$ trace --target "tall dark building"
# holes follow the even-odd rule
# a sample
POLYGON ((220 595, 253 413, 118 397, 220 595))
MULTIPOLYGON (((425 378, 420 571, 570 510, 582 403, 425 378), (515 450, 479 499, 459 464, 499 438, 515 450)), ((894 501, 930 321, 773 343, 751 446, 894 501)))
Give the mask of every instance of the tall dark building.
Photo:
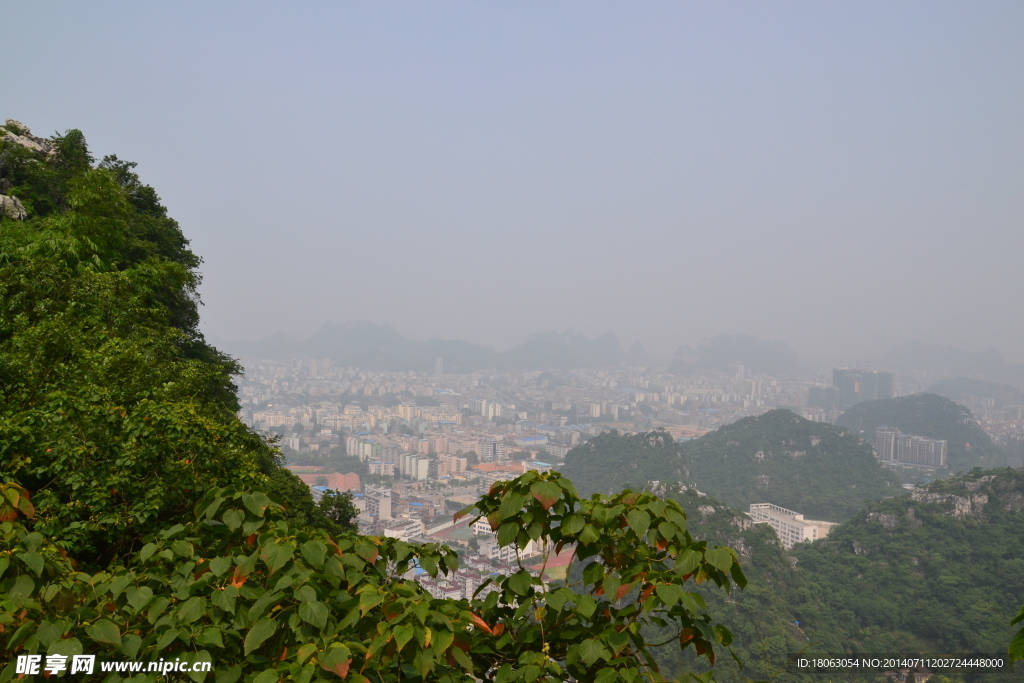
POLYGON ((851 406, 861 402, 893 397, 893 376, 891 372, 885 371, 875 371, 844 368, 835 368, 833 372, 833 387, 839 391, 839 402, 841 407, 851 406))

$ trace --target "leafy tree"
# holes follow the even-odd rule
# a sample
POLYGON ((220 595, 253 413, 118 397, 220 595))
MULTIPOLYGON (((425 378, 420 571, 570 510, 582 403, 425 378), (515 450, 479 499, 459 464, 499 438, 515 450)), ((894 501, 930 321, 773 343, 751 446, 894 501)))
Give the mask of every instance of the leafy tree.
POLYGON ((325 492, 319 503, 319 510, 340 529, 352 531, 358 531, 358 526, 356 522, 359 512, 354 503, 350 492, 341 492, 330 490, 325 492))

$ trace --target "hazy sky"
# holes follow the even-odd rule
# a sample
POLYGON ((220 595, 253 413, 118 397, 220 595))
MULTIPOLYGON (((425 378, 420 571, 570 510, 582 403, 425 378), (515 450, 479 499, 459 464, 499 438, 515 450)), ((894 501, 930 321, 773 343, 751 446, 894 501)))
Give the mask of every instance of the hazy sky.
POLYGON ((3 76, 0 118, 17 118, 42 135, 75 127, 83 129, 95 154, 136 160, 143 179, 155 186, 204 260, 204 329, 222 339, 251 339, 283 329, 301 338, 331 319, 388 322, 412 337, 449 336, 505 348, 538 331, 571 328, 591 334, 614 331, 626 345, 638 338, 659 355, 723 331, 787 340, 809 362, 867 359, 911 338, 978 350, 995 346, 1015 362, 1024 355, 1024 3, 340 3, 55 3, 5 2, 0 57, 3 76))

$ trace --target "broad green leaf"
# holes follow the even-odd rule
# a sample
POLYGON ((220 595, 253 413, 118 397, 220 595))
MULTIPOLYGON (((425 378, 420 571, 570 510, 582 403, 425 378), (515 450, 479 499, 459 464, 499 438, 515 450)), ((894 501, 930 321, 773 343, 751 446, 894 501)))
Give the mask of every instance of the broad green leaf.
POLYGON ((313 601, 311 602, 304 602, 299 605, 298 614, 302 620, 320 629, 324 628, 326 624, 328 616, 328 608, 324 603, 313 601))
POLYGON ((180 623, 190 623, 196 620, 204 614, 206 607, 205 598, 198 596, 194 596, 186 601, 177 608, 177 618, 180 623))
POLYGON ((41 576, 44 566, 44 561, 41 555, 38 552, 32 551, 30 552, 22 553, 16 556, 37 576, 41 576))
POLYGON ((218 577, 224 574, 231 566, 232 562, 230 557, 218 557, 210 560, 210 569, 213 574, 218 577))
POLYGON ((269 506, 270 502, 266 495, 258 491, 251 494, 243 494, 242 499, 243 505, 254 515, 258 517, 263 517, 266 509, 269 506))
POLYGON ((136 588, 129 588, 126 594, 129 604, 137 611, 143 609, 153 597, 153 591, 147 586, 136 588))
POLYGON ((394 628, 394 634, 397 651, 400 652, 409 641, 413 638, 415 631, 415 627, 411 624, 402 624, 394 628))
POLYGON ((593 597, 583 594, 585 595, 580 595, 575 598, 576 607, 576 611, 586 618, 589 619, 595 612, 597 604, 593 597))
POLYGON ((590 524, 586 524, 583 528, 578 537, 579 541, 584 544, 592 544, 597 542, 600 537, 596 528, 590 524))
POLYGON ((301 553, 305 561, 317 569, 322 569, 327 547, 324 543, 317 541, 308 541, 301 546, 301 553))
POLYGON ((309 585, 305 585, 295 590, 294 595, 295 599, 301 602, 310 602, 317 601, 317 595, 315 589, 309 585))
POLYGON ((15 605, 16 607, 20 607, 25 600, 32 594, 35 589, 35 582, 29 575, 23 574, 16 578, 12 586, 9 590, 8 597, 15 605))
POLYGON ((129 585, 133 581, 134 577, 132 574, 126 574, 119 577, 112 582, 110 588, 111 596, 116 599, 129 585))
POLYGON ((214 667, 216 671, 215 683, 235 683, 241 676, 242 671, 240 665, 235 665, 225 669, 221 669, 214 667))
POLYGON ((680 587, 674 584, 666 584, 657 584, 656 593, 660 599, 664 602, 667 608, 670 608, 677 603, 680 599, 683 591, 680 587))
POLYGON ((119 629, 114 623, 106 619, 100 619, 86 628, 86 632, 94 641, 113 645, 119 648, 121 647, 121 638, 119 629))
POLYGON ((498 518, 503 521, 518 514, 521 510, 526 498, 523 494, 512 493, 507 495, 503 498, 500 506, 498 510, 498 518))
POLYGON ((211 595, 211 601, 213 605, 228 613, 233 615, 235 611, 235 603, 238 593, 237 587, 233 586, 226 586, 223 590, 217 591, 213 591, 211 595))
POLYGON ((450 651, 453 657, 459 665, 463 667, 467 671, 471 673, 473 672, 473 666, 472 661, 469 656, 458 647, 452 647, 450 651))
POLYGON ((693 573, 700 565, 701 554, 689 548, 681 554, 675 563, 675 572, 682 576, 693 573))
POLYGON ((717 548, 705 552, 704 557, 707 562, 724 572, 728 572, 733 563, 733 556, 731 551, 727 548, 717 548))
POLYGON ((204 630, 196 640, 196 644, 203 646, 214 646, 220 648, 224 647, 222 635, 220 629, 213 627, 204 630))
POLYGON ((502 524, 497 533, 497 541, 499 546, 503 547, 513 543, 521 527, 517 522, 508 522, 503 524, 502 524))
POLYGON ((617 601, 617 597, 618 591, 621 585, 621 579, 613 573, 610 573, 605 576, 602 587, 604 591, 605 597, 614 603, 617 601))
POLYGON ((51 643, 59 639, 64 635, 65 629, 65 622, 61 621, 54 622, 44 621, 37 626, 36 634, 40 642, 44 647, 48 647, 51 643))
POLYGON ((272 619, 268 618, 263 618, 256 623, 247 633, 243 643, 244 653, 246 656, 256 649, 276 632, 277 626, 276 622, 272 619))
POLYGON ((650 518, 647 512, 642 510, 631 510, 627 515, 627 521, 631 529, 643 540, 650 526, 650 518))
POLYGON ((157 642, 156 649, 158 651, 162 650, 167 647, 177 639, 180 633, 175 629, 171 628, 162 633, 157 642))
MULTIPOLYGON (((211 662, 211 672, 213 669, 213 658, 209 652, 205 650, 201 650, 185 657, 186 661, 191 661, 193 664, 197 662, 211 662)), ((209 672, 189 672, 188 675, 195 683, 201 683, 209 674, 209 672)))
POLYGON ((533 577, 525 570, 521 570, 508 578, 508 586, 512 591, 521 596, 525 596, 529 591, 532 584, 533 577))
POLYGON ((607 652, 603 645, 596 639, 586 639, 580 643, 579 652, 580 658, 589 666, 594 664, 597 660, 606 655, 607 652))
POLYGON ((293 555, 293 551, 290 545, 275 542, 267 545, 262 548, 260 554, 261 558, 267 565, 272 575, 290 561, 293 555))
POLYGON ((380 593, 376 587, 370 586, 366 586, 360 593, 360 609, 363 615, 364 615, 371 609, 382 602, 384 598, 384 594, 380 593))
POLYGON ((253 680, 253 683, 277 683, 279 677, 277 671, 273 669, 267 669, 258 674, 253 680))
POLYGON ((236 509, 228 509, 222 516, 222 520, 230 531, 234 531, 240 527, 244 521, 245 516, 243 512, 236 509))
POLYGON ((127 633, 121 638, 122 643, 121 648, 122 653, 129 659, 135 659, 136 656, 142 644, 142 638, 134 633, 127 633))
POLYGON ((79 639, 73 637, 65 639, 59 639, 51 643, 46 652, 47 655, 63 655, 69 657, 80 654, 83 654, 84 650, 82 643, 79 639))
POLYGON ((139 552, 139 559, 141 562, 145 562, 155 553, 157 549, 156 545, 152 543, 147 543, 139 552))
POLYGON ((582 530, 584 526, 584 521, 583 517, 577 514, 574 514, 567 517, 561 526, 561 530, 563 534, 575 534, 582 530))
MULTIPOLYGON (((594 680, 597 683, 611 683, 618 679, 618 673, 614 668, 606 667, 600 670, 594 680)), ((623 634, 615 634, 619 636, 623 634)))

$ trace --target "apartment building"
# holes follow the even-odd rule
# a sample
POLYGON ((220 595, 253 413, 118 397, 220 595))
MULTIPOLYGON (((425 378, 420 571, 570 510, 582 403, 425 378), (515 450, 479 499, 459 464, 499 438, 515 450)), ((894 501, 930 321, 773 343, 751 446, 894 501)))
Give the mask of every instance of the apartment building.
POLYGON ((771 525, 785 548, 790 549, 798 543, 805 541, 813 541, 827 536, 834 523, 814 520, 805 520, 803 514, 792 511, 770 503, 750 504, 750 516, 755 523, 765 523, 771 525))

